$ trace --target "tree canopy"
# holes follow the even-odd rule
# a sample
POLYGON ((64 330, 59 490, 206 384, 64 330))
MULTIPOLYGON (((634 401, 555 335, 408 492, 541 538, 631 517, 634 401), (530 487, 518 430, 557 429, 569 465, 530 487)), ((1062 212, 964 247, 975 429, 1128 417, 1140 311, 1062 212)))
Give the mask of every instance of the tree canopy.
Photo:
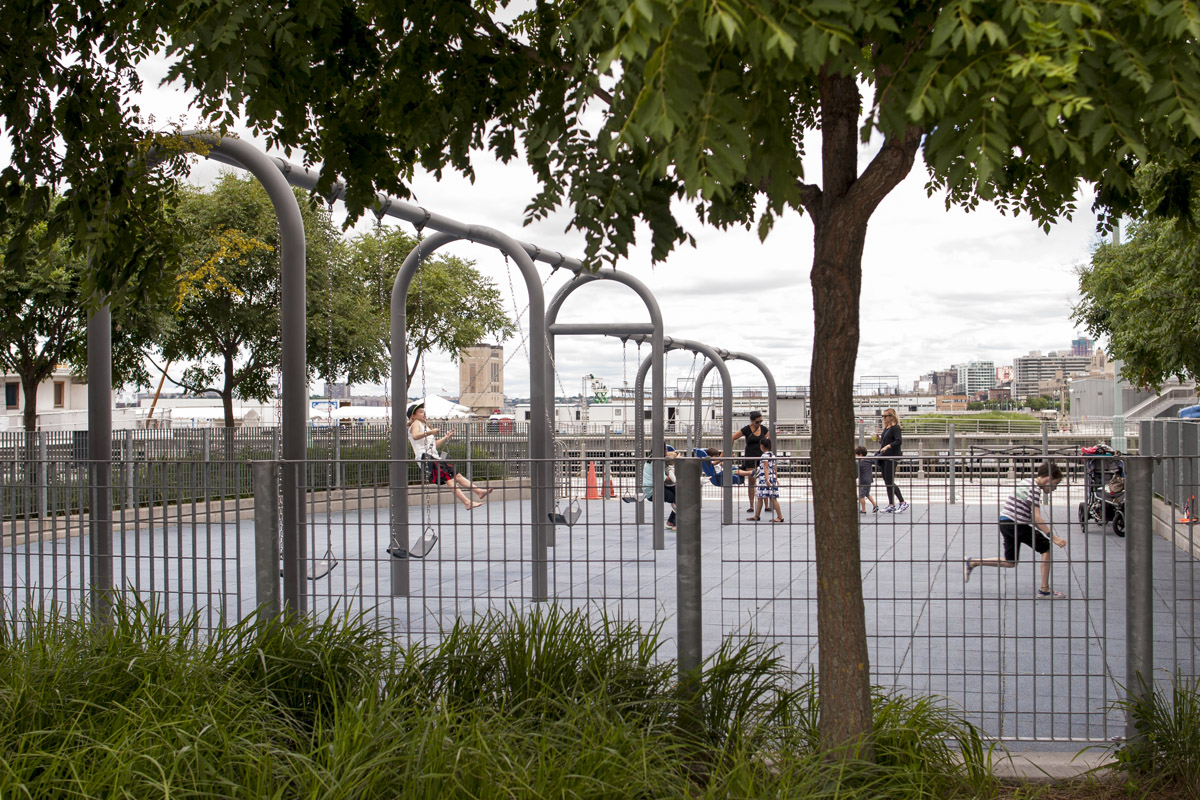
POLYGON ((1200 380, 1200 258, 1200 241, 1195 234, 1166 219, 1144 218, 1132 223, 1126 244, 1103 243, 1097 247, 1079 277, 1081 300, 1074 310, 1074 319, 1085 326, 1091 336, 1107 341, 1110 358, 1122 360, 1122 377, 1139 386, 1158 390, 1168 378, 1200 380))
MULTIPOLYGON (((252 177, 226 173, 211 190, 184 190, 177 221, 185 245, 173 304, 158 341, 164 359, 189 363, 177 383, 191 394, 217 393, 224 401, 226 425, 233 425, 233 399, 267 400, 274 395, 273 378, 280 362, 278 229, 273 207, 261 185, 252 177)), ((353 274, 353 263, 342 254, 344 247, 327 210, 298 191, 305 229, 307 261, 307 347, 310 377, 320 374, 330 381, 344 374, 351 381, 379 380, 387 368, 378 337, 378 325, 361 277, 353 274)))

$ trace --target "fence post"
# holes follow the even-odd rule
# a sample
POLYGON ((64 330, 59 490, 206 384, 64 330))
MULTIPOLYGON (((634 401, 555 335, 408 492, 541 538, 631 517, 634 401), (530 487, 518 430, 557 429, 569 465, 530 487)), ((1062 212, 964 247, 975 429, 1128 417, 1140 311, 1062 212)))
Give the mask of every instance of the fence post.
POLYGON ((38 495, 37 499, 39 518, 44 520, 49 516, 48 501, 48 481, 49 475, 48 452, 48 442, 49 432, 40 430, 37 434, 38 448, 38 462, 37 471, 38 495))
POLYGON ((135 502, 134 435, 134 429, 125 429, 125 482, 126 498, 125 505, 126 509, 134 508, 135 502))
POLYGON ((1044 462, 1049 460, 1049 429, 1048 422, 1042 420, 1041 425, 1042 457, 1042 461, 1044 462))
POLYGON ((604 477, 601 488, 602 496, 606 488, 613 485, 612 480, 611 464, 612 460, 611 441, 611 425, 606 424, 604 427, 604 436, 605 440, 604 453, 604 477))
POLYGON ((202 431, 202 461, 207 464, 211 458, 211 428, 204 428, 202 431))
POLYGON ((473 482, 474 478, 473 473, 472 433, 473 426, 468 421, 465 425, 466 464, 466 475, 467 479, 473 482))
MULTIPOLYGON (((1153 686, 1153 549, 1152 476, 1155 463, 1149 456, 1125 458, 1127 495, 1126 500, 1126 691, 1131 701, 1147 700, 1153 686)), ((1132 715, 1127 715, 1126 738, 1131 742, 1141 737, 1132 715)))
POLYGON ((332 488, 339 489, 342 487, 342 469, 341 446, 341 426, 339 422, 333 429, 333 455, 335 467, 332 478, 332 488))
MULTIPOLYGON (((677 621, 678 671, 683 700, 686 708, 698 690, 700 666, 703 660, 701 554, 701 466, 698 458, 683 457, 676 459, 677 493, 677 621)), ((698 716, 698 710, 693 706, 691 710, 698 716)))
POLYGON ((279 575, 280 569, 278 495, 279 466, 276 462, 256 461, 251 463, 254 513, 256 599, 262 619, 278 617, 281 607, 281 599, 279 575))
POLYGON ((955 427, 953 423, 948 424, 948 452, 949 484, 949 504, 956 504, 956 480, 955 427))

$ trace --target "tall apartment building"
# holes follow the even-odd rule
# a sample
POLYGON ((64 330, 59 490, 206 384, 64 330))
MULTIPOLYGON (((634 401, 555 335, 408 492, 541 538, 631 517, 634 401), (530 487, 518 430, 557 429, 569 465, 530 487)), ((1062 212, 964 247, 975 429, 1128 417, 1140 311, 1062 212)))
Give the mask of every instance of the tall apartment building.
POLYGON ((964 364, 956 365, 957 377, 957 383, 968 398, 974 398, 977 393, 991 390, 995 385, 995 365, 993 361, 984 361, 974 360, 964 364))
POLYGON ((1093 354, 1094 341, 1086 337, 1080 337, 1072 340, 1071 356, 1080 356, 1091 357, 1093 354))
POLYGON ((504 405, 503 367, 504 361, 502 346, 478 344, 464 349, 460 355, 459 368, 459 403, 471 408, 474 414, 489 415, 504 405))
POLYGON ((1012 394, 1014 398, 1023 398, 1037 395, 1048 386, 1065 388, 1069 378, 1075 374, 1088 372, 1092 356, 1078 356, 1068 353, 1052 352, 1044 356, 1038 351, 1031 351, 1028 355, 1014 358, 1012 394))

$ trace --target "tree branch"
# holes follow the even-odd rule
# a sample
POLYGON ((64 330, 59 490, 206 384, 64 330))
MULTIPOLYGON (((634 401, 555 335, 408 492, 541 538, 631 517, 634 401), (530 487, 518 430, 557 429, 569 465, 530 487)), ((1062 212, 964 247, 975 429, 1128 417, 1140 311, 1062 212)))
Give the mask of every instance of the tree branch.
POLYGON ((856 213, 869 217, 881 201, 911 172, 924 130, 916 126, 910 126, 900 135, 894 134, 889 136, 883 146, 860 176, 851 186, 839 204, 848 208, 856 209, 856 213))

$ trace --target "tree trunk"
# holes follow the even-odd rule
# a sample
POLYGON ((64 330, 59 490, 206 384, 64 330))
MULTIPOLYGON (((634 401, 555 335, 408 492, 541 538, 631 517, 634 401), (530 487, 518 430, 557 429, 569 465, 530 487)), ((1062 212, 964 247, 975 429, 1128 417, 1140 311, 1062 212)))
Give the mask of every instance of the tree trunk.
POLYGON ((33 378, 28 378, 21 375, 22 391, 24 396, 25 404, 23 415, 24 431, 31 432, 36 431, 37 417, 37 397, 38 381, 33 378))
POLYGON ((910 172, 921 136, 915 128, 902 137, 888 140, 860 177, 858 167, 860 95, 854 77, 824 73, 820 76, 823 185, 819 191, 811 186, 806 205, 814 221, 814 257, 811 275, 814 309, 814 346, 810 380, 812 395, 812 454, 818 613, 820 735, 823 749, 833 758, 856 757, 873 760, 871 682, 862 587, 860 537, 855 490, 857 475, 854 450, 853 384, 860 333, 860 302, 863 254, 868 221, 881 200, 910 172))
POLYGON ((224 423, 226 428, 231 428, 235 426, 235 422, 233 412, 233 381, 234 371, 233 354, 228 352, 224 354, 224 370, 225 380, 224 389, 221 393, 224 411, 225 421, 224 423))
POLYGON ((232 390, 228 390, 221 393, 222 403, 224 411, 224 424, 226 428, 233 428, 235 424, 233 409, 233 394, 232 390))

